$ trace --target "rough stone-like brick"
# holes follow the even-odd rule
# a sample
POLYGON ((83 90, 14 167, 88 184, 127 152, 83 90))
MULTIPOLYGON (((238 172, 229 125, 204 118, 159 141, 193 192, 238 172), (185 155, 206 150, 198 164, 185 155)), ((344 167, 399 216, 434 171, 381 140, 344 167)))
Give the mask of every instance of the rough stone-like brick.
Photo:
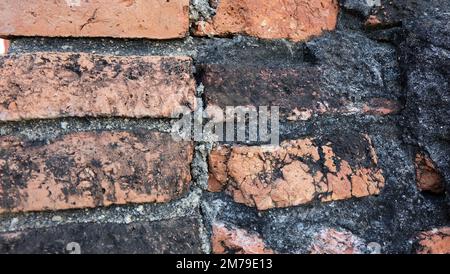
MULTIPOLYGON (((441 175, 445 185, 447 197, 450 197, 450 141, 448 137, 450 132, 450 47, 450 5, 442 5, 443 1, 415 1, 420 5, 432 9, 425 12, 422 11, 422 16, 409 18, 404 24, 407 35, 399 47, 401 65, 405 70, 405 95, 407 99, 404 114, 407 129, 415 138, 417 142, 430 158, 441 175)), ((407 10, 411 12, 417 11, 415 6, 407 10)), ((450 198, 446 202, 450 207, 450 198)))
POLYGON ((229 254, 227 253, 236 254, 273 254, 274 252, 269 248, 267 248, 264 242, 261 238, 259 234, 255 233, 251 233, 243 229, 237 228, 236 226, 215 221, 212 226, 212 252, 216 254, 229 254))
POLYGON ((188 191, 191 179, 190 164, 192 160, 193 146, 191 142, 174 142, 169 134, 143 130, 135 133, 122 131, 112 132, 87 132, 71 133, 50 141, 29 141, 12 136, 0 136, 0 212, 56 210, 76 208, 90 208, 115 204, 162 202, 166 202, 179 197, 188 191))
POLYGON ((80 53, 33 53, 20 55, 12 55, 0 57, 0 120, 5 121, 66 117, 104 116, 168 118, 178 106, 187 106, 193 109, 195 105, 195 85, 191 72, 191 59, 187 57, 130 56, 126 57, 96 55, 80 53))
POLYGON ((442 227, 442 228, 420 233, 418 237, 418 242, 419 246, 416 253, 423 254, 450 254, 450 227, 442 227))
POLYGON ((415 161, 416 177, 416 181, 418 188, 422 191, 427 191, 435 193, 444 193, 444 183, 443 179, 441 175, 437 169, 435 164, 426 154, 419 152, 416 154, 415 161))
POLYGON ((366 247, 363 240, 349 232, 344 230, 340 231, 330 228, 326 228, 319 232, 313 240, 310 249, 310 254, 361 254, 365 253, 366 247))
POLYGON ((16 232, 0 233, 0 253, 14 253, 27 254, 31 253, 50 254, 74 253, 73 244, 78 242, 81 254, 106 254, 110 253, 117 254, 127 253, 141 254, 146 253, 163 254, 195 254, 202 253, 199 229, 200 225, 198 220, 194 217, 184 217, 182 218, 140 223, 122 224, 109 223, 105 224, 86 223, 82 224, 69 224, 46 228, 35 228, 16 232))
POLYGON ((246 37, 213 43, 200 52, 196 61, 199 80, 204 84, 204 96, 208 106, 217 105, 221 107, 228 106, 279 106, 282 118, 292 120, 304 120, 322 115, 344 114, 365 115, 384 115, 398 113, 404 106, 400 72, 395 48, 389 45, 376 42, 357 32, 345 31, 336 31, 313 39, 305 44, 293 44, 288 46, 279 40, 262 42, 253 38, 246 37))
POLYGON ((195 32, 196 35, 208 35, 227 36, 233 34, 241 34, 254 36, 262 38, 273 39, 285 38, 297 41, 305 40, 313 36, 319 35, 326 30, 332 30, 335 28, 338 14, 338 3, 334 0, 263 0, 259 1, 253 0, 221 0, 217 8, 215 16, 209 20, 197 22, 195 32))
POLYGON ((205 96, 208 106, 218 106, 224 109, 227 106, 279 106, 281 118, 289 120, 307 120, 316 115, 331 114, 353 114, 386 115, 398 112, 401 108, 399 101, 383 98, 373 98, 361 99, 360 102, 355 102, 345 94, 341 95, 327 91, 321 81, 324 77, 324 72, 320 67, 304 66, 292 68, 268 67, 225 64, 207 64, 202 66, 203 74, 202 82, 205 87, 205 96))
MULTIPOLYGON (((429 0, 425 1, 415 0, 398 0, 394 1, 390 0, 380 0, 380 4, 373 8, 371 12, 372 15, 370 19, 373 23, 376 19, 376 24, 371 26, 384 27, 389 27, 407 23, 410 21, 422 16, 433 17, 436 12, 440 13, 443 15, 450 10, 450 6, 441 0, 429 0)), ((442 28, 442 26, 437 25, 437 27, 442 28)), ((425 27, 429 29, 430 25, 425 27)))
POLYGON ((0 35, 9 36, 25 36, 100 37, 142 38, 165 39, 184 37, 188 31, 189 21, 189 0, 92 0, 88 1, 82 0, 36 0, 32 1, 24 0, 1 0, 0 5, 0 35))
POLYGON ((260 210, 264 210, 277 207, 286 207, 309 203, 317 198, 323 201, 332 201, 372 195, 377 195, 384 186, 384 178, 378 164, 377 156, 368 135, 343 134, 329 139, 317 140, 308 138, 288 141, 284 141, 279 147, 263 146, 247 146, 235 145, 231 147, 225 145, 214 148, 209 156, 209 191, 219 191, 224 189, 233 197, 236 202, 256 207, 260 210))

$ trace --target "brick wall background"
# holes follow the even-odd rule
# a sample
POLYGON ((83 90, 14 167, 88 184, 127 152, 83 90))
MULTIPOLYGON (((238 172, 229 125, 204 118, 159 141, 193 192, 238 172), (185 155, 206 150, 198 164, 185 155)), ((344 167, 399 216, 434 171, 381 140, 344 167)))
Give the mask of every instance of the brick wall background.
POLYGON ((133 0, 67 0, 49 1, 2 0, 0 4, 0 36, 12 41, 8 53, 0 58, 0 253, 72 253, 80 249, 81 253, 450 253, 449 191, 450 187, 450 1, 384 0, 133 0), (171 113, 180 105, 191 109, 232 105, 280 106, 280 147, 270 150, 264 143, 188 141, 176 142, 170 135, 174 122, 171 113))

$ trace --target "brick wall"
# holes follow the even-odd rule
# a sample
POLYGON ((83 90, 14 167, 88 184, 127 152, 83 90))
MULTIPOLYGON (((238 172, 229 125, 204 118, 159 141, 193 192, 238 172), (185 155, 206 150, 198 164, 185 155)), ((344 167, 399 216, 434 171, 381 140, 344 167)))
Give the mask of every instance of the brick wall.
MULTIPOLYGON (((433 1, 426 4, 413 0, 387 1, 329 0, 113 0, 67 0, 49 1, 1 0, 0 5, 0 36, 12 41, 8 53, 0 58, 0 253, 238 253, 450 253, 449 183, 450 179, 450 92, 449 4, 433 1), (177 110, 202 115, 202 110, 229 106, 279 107, 279 146, 273 146, 262 140, 221 141, 204 138, 173 138, 174 129, 180 121, 177 110)), ((204 116, 203 125, 215 117, 204 116)))

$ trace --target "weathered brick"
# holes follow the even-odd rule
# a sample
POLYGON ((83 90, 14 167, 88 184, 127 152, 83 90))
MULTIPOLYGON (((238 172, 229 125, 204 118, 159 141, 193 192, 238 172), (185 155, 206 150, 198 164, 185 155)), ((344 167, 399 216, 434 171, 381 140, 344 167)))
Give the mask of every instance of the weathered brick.
POLYGON ((222 108, 229 106, 279 106, 281 118, 289 120, 307 120, 316 115, 331 114, 387 115, 398 112, 402 107, 399 101, 381 97, 361 98, 355 101, 346 94, 338 94, 327 90, 325 84, 320 81, 324 78, 324 70, 317 66, 302 66, 292 67, 241 65, 222 63, 224 64, 205 64, 200 66, 203 72, 202 82, 205 87, 205 98, 208 106, 218 106, 222 108))
POLYGON ((211 241, 212 245, 212 252, 216 254, 229 254, 227 253, 236 254, 272 254, 275 252, 269 248, 267 248, 264 242, 261 238, 260 235, 254 232, 249 232, 243 229, 237 227, 233 225, 215 221, 212 226, 212 237, 211 241))
POLYGON ((427 191, 438 194, 443 193, 445 188, 443 179, 441 175, 437 169, 435 163, 427 155, 422 152, 417 152, 415 159, 416 181, 418 188, 422 191, 427 191))
POLYGON ((253 0, 221 0, 218 5, 215 16, 209 20, 197 22, 195 32, 196 35, 208 35, 227 36, 233 34, 241 34, 254 36, 262 38, 273 39, 285 38, 297 41, 301 41, 320 34, 327 30, 332 30, 335 28, 338 14, 338 3, 334 0, 265 0, 259 1, 253 0))
POLYGON ((434 229, 430 231, 420 233, 418 236, 418 245, 417 253, 422 254, 450 254, 450 227, 443 227, 438 229, 434 229))
POLYGON ((317 140, 308 138, 288 141, 284 141, 279 147, 263 146, 247 146, 235 145, 231 147, 225 145, 214 148, 209 156, 209 191, 219 191, 223 189, 233 197, 236 202, 256 207, 260 210, 264 210, 277 207, 288 207, 308 203, 316 199, 323 201, 332 201, 372 195, 377 195, 384 186, 384 178, 378 164, 377 156, 368 135, 342 134, 329 139, 317 140))
POLYGON ((12 55, 0 57, 0 121, 13 121, 25 119, 42 119, 46 118, 99 116, 142 117, 165 118, 170 117, 173 111, 180 106, 195 107, 195 85, 191 71, 191 59, 187 57, 129 56, 125 57, 96 55, 80 53, 33 53, 20 55, 12 55))
POLYGON ((33 1, 21 0, 1 0, 0 5, 0 35, 9 36, 42 36, 83 37, 112 37, 166 39, 184 37, 188 31, 189 21, 189 0, 174 0, 170 1, 164 0, 81 0, 37 0, 33 1))
POLYGON ((351 232, 343 230, 338 230, 331 228, 325 228, 316 235, 311 244, 310 249, 310 254, 364 254, 366 250, 366 245, 362 239, 352 234, 351 232))
POLYGON ((0 233, 0 253, 11 253, 28 254, 32 253, 43 254, 56 254, 76 252, 75 248, 79 248, 80 254, 126 254, 130 253, 139 254, 149 253, 160 254, 196 254, 201 253, 200 225, 198 219, 194 217, 182 217, 184 218, 126 224, 109 223, 105 224, 88 223, 80 224, 69 224, 46 228, 35 228, 16 232, 0 233))
POLYGON ((293 44, 288 47, 282 41, 261 41, 246 37, 231 40, 226 43, 220 42, 213 43, 200 52, 196 62, 199 79, 204 86, 204 96, 208 106, 216 105, 222 108, 226 106, 280 106, 281 119, 296 120, 307 120, 318 116, 337 115, 385 115, 399 113, 404 107, 400 73, 395 48, 384 44, 378 43, 356 32, 335 31, 311 40, 304 44, 293 44))
POLYGON ((0 212, 34 211, 100 207, 114 204, 166 202, 179 197, 188 191, 191 179, 190 164, 192 160, 193 146, 191 142, 174 142, 169 134, 143 130, 132 133, 123 131, 111 132, 87 132, 71 133, 49 141, 29 141, 12 136, 0 136, 0 212))
MULTIPOLYGON (((446 14, 449 10, 448 2, 444 4, 441 0, 430 0, 426 1, 410 0, 398 0, 394 1, 388 0, 380 0, 380 5, 375 6, 371 11, 371 17, 367 20, 369 26, 376 27, 388 27, 397 26, 401 24, 406 25, 411 21, 424 16, 431 18, 437 14, 449 17, 446 14)), ((427 26, 426 29, 431 31, 432 26, 427 26)), ((441 29, 445 28, 443 26, 437 25, 441 29)))

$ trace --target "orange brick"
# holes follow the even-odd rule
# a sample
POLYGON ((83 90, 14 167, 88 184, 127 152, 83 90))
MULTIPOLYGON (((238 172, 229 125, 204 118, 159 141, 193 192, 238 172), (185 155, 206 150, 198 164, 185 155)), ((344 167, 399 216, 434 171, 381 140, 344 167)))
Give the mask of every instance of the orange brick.
POLYGON ((427 191, 438 194, 444 192, 444 184, 443 179, 441 175, 437 169, 435 163, 425 154, 419 151, 416 155, 415 160, 416 177, 416 181, 418 188, 422 191, 427 191))
POLYGON ((316 36, 321 34, 327 30, 333 30, 336 26, 338 11, 338 4, 336 0, 237 0, 220 0, 216 14, 211 20, 197 22, 195 35, 209 35, 226 36, 232 34, 241 34, 270 39, 286 38, 296 41, 306 40, 312 36, 316 36))
POLYGON ((419 243, 419 247, 416 253, 423 254, 450 254, 450 227, 441 227, 443 228, 436 229, 429 231, 420 233, 418 237, 419 243))
POLYGON ((249 232, 243 229, 235 227, 234 225, 222 223, 223 222, 214 222, 212 226, 212 252, 216 254, 225 254, 229 253, 236 254, 272 254, 275 252, 269 248, 267 248, 264 242, 261 238, 259 234, 253 232, 249 232))
POLYGON ((167 39, 184 37, 188 31, 189 23, 189 0, 88 0, 36 0, 32 1, 24 0, 1 0, 0 5, 0 35, 7 36, 42 36, 83 37, 110 37, 167 39))
POLYGON ((5 212, 56 210, 79 208, 91 208, 115 204, 167 202, 184 194, 189 188, 191 179, 190 164, 192 160, 193 146, 191 142, 174 142, 170 134, 150 131, 143 131, 135 133, 121 131, 117 132, 82 132, 65 135, 49 142, 32 142, 11 136, 0 137, 0 213, 5 212))
POLYGON ((238 202, 264 210, 272 208, 289 207, 309 203, 316 199, 326 202, 367 196, 379 194, 384 185, 384 178, 381 170, 378 166, 378 160, 369 137, 365 135, 349 135, 332 142, 321 144, 316 140, 307 138, 282 142, 279 147, 261 146, 219 146, 213 149, 209 158, 209 191, 220 191, 224 189, 238 202))
POLYGON ((120 57, 106 56, 78 53, 31 53, 31 54, 0 56, 0 121, 13 121, 31 119, 43 119, 63 117, 83 117, 87 116, 100 117, 137 117, 170 118, 175 109, 180 106, 188 106, 195 109, 195 82, 192 76, 191 69, 192 60, 188 57, 173 57, 139 56, 120 57))

